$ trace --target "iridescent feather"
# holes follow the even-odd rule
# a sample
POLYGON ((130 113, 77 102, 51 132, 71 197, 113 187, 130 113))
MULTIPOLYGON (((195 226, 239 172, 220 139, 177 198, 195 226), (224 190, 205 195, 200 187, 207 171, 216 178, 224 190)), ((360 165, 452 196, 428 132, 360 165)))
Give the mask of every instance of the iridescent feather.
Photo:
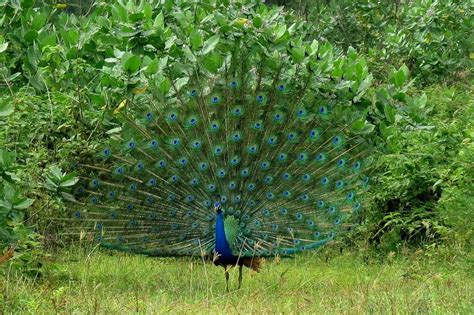
MULTIPOLYGON (((286 49, 281 50, 277 44, 269 41, 269 51, 278 50, 279 61, 275 61, 275 55, 247 48, 245 40, 233 40, 230 49, 227 41, 216 46, 226 56, 216 72, 210 72, 205 58, 170 63, 163 75, 171 88, 154 90, 155 83, 147 85, 147 90, 115 111, 115 116, 122 122, 122 133, 99 150, 96 162, 82 164, 83 184, 76 189, 76 201, 71 207, 69 234, 78 234, 86 228, 104 247, 146 254, 167 256, 211 254, 216 246, 216 214, 214 203, 218 202, 221 208, 226 239, 233 255, 243 258, 291 254, 316 248, 332 240, 352 227, 355 215, 363 208, 363 192, 369 183, 365 174, 370 145, 352 127, 355 121, 364 120, 365 112, 354 105, 351 97, 335 88, 345 79, 332 80, 330 68, 324 68, 331 60, 314 52, 297 62, 286 49)), ((190 42, 184 33, 175 33, 183 45, 190 42)), ((245 38, 249 35, 237 28, 229 31, 245 38)))

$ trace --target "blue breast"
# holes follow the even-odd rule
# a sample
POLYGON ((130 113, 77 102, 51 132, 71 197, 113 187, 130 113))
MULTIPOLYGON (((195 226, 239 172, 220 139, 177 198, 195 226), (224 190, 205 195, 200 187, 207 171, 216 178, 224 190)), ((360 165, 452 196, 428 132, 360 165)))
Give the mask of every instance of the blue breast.
POLYGON ((219 258, 223 261, 227 261, 235 259, 233 254, 232 256, 232 252, 225 235, 224 222, 223 214, 222 212, 218 212, 216 220, 215 237, 215 250, 220 256, 219 258))

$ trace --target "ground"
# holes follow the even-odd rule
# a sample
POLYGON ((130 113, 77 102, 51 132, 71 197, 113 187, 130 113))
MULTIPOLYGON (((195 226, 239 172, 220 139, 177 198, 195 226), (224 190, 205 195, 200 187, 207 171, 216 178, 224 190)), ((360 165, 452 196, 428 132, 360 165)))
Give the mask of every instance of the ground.
POLYGON ((466 314, 474 312, 474 279, 471 264, 465 255, 456 255, 452 248, 449 254, 440 254, 440 251, 419 251, 398 255, 392 252, 387 256, 380 255, 377 259, 360 252, 345 252, 341 254, 322 252, 311 253, 290 258, 267 260, 261 273, 245 270, 243 288, 237 291, 237 268, 231 272, 231 293, 226 293, 223 269, 198 259, 180 258, 154 258, 106 251, 76 248, 72 250, 51 255, 50 270, 43 276, 35 280, 23 276, 19 278, 9 273, 0 279, 0 313, 86 313, 90 314, 157 313, 167 312, 194 313, 343 313, 351 314, 358 313, 447 313, 466 314))

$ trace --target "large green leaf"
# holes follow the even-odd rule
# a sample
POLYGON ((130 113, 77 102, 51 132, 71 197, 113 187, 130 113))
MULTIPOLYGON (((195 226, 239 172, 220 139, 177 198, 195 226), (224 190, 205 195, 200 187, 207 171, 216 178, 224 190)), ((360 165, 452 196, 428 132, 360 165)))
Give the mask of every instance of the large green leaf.
POLYGON ((6 171, 10 169, 12 166, 16 156, 15 153, 0 149, 0 170, 6 171))
POLYGON ((213 53, 214 54, 210 54, 203 57, 203 64, 206 69, 210 72, 213 73, 217 73, 218 69, 221 67, 223 60, 223 59, 219 54, 213 53))
POLYGON ((129 73, 133 73, 137 72, 140 67, 140 58, 136 55, 127 55, 125 58, 125 60, 122 60, 123 68, 125 70, 131 72, 129 73))
POLYGON ((162 12, 160 12, 156 17, 153 24, 154 27, 158 27, 162 28, 164 25, 164 16, 162 12))
POLYGON ((395 122, 395 110, 390 104, 386 104, 384 107, 384 113, 387 120, 392 124, 395 122))
POLYGON ((7 50, 9 43, 7 42, 3 42, 5 43, 1 43, 0 46, 0 53, 2 53, 7 50))
POLYGON ((0 214, 3 213, 8 213, 8 211, 9 210, 12 208, 12 204, 9 201, 5 200, 1 200, 0 198, 0 214), (1 209, 3 209, 7 210, 7 211, 1 211, 1 209))
POLYGON ((36 12, 38 13, 34 14, 31 24, 32 29, 37 31, 41 29, 45 24, 48 18, 48 15, 44 12, 36 12))
POLYGON ((12 100, 11 102, 11 97, 8 97, 4 99, 0 103, 0 117, 5 117, 11 115, 14 111, 14 106, 12 100))
POLYGON ((13 206, 14 209, 22 210, 26 209, 32 205, 34 201, 34 199, 24 198, 26 199, 21 199, 16 202, 13 206))
POLYGON ((146 73, 152 75, 150 74, 154 74, 158 71, 159 67, 159 61, 157 59, 153 59, 148 65, 145 70, 146 73))
POLYGON ((293 48, 292 53, 292 57, 295 63, 301 63, 303 60, 305 56, 305 48, 303 47, 295 47, 297 48, 293 48))
POLYGON ((199 31, 198 30, 194 30, 190 35, 190 42, 192 47, 194 51, 198 50, 202 45, 202 37, 199 31))
POLYGON ((214 49, 219 42, 220 38, 219 35, 216 35, 212 36, 205 41, 202 49, 201 52, 202 55, 205 55, 214 50, 214 49))
POLYGON ((396 87, 402 87, 408 78, 409 74, 409 71, 406 65, 402 65, 399 70, 393 72, 392 77, 392 81, 396 87))
POLYGON ((4 182, 3 189, 3 199, 11 204, 14 204, 15 202, 16 197, 18 194, 16 187, 8 182, 4 182))
POLYGON ((33 29, 26 32, 23 37, 25 41, 30 43, 34 41, 38 36, 38 32, 35 30, 33 29))
POLYGON ((40 45, 41 49, 43 49, 48 46, 54 46, 58 43, 57 42, 56 34, 49 34, 40 38, 40 45))
POLYGON ((69 187, 73 186, 79 181, 79 177, 76 176, 76 174, 72 173, 63 177, 62 181, 60 186, 63 187, 69 187))

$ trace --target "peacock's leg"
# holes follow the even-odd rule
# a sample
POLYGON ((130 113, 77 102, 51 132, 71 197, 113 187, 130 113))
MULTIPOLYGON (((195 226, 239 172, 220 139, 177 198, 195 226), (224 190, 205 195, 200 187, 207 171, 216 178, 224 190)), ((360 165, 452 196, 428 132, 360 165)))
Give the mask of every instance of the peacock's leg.
POLYGON ((229 292, 229 284, 228 286, 229 278, 229 274, 227 268, 225 268, 226 285, 226 291, 229 292))
POLYGON ((242 279, 242 273, 243 265, 240 265, 239 268, 239 272, 238 285, 238 289, 242 288, 241 287, 242 279))

